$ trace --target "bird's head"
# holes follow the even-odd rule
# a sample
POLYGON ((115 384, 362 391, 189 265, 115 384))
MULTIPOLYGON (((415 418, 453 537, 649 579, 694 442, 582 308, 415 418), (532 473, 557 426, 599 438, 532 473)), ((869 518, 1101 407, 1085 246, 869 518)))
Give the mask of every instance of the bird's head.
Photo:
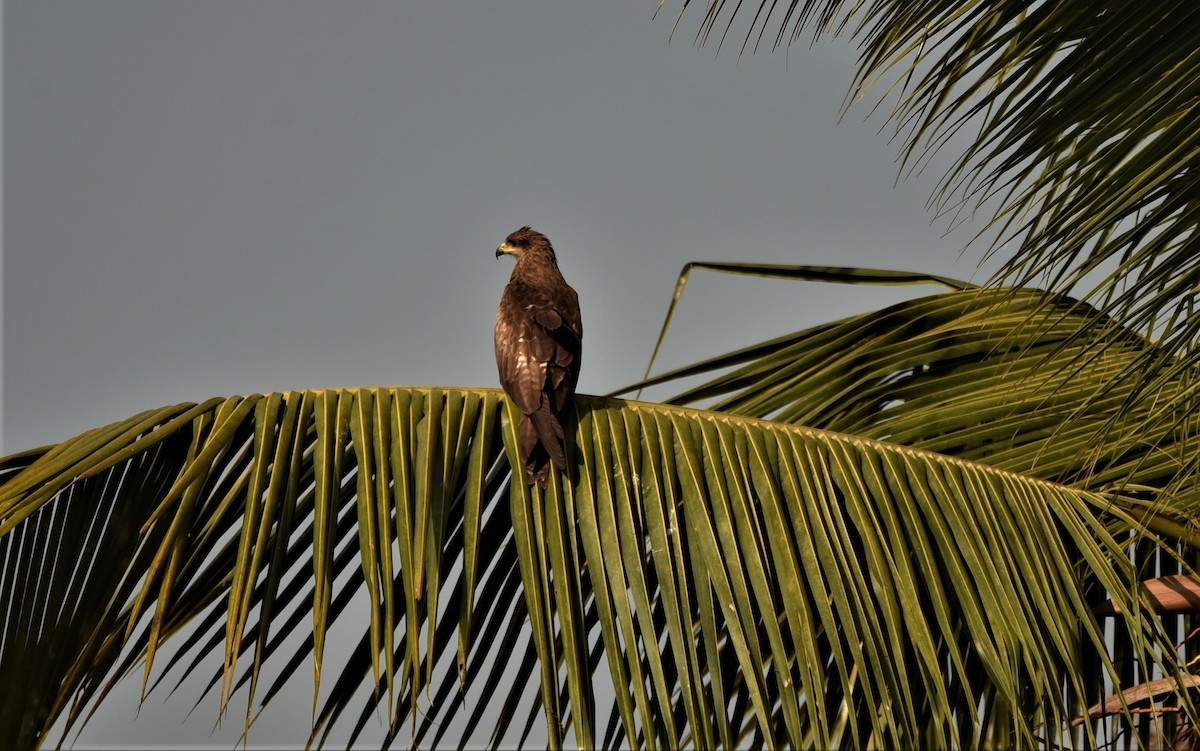
POLYGON ((531 251, 538 253, 548 253, 550 257, 554 259, 554 252, 549 240, 546 236, 532 229, 527 225, 510 234, 506 239, 497 249, 495 254, 498 259, 503 255, 511 255, 519 261, 525 254, 531 251))

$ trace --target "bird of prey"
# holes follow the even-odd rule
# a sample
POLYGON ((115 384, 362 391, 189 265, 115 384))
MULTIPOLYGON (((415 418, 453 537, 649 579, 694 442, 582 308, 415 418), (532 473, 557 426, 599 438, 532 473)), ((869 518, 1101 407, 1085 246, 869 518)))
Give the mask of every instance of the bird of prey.
POLYGON ((558 268, 554 250, 546 236, 525 226, 510 234, 496 250, 496 258, 508 253, 517 260, 500 302, 495 323, 495 351, 501 386, 522 413, 519 435, 526 483, 545 487, 551 461, 561 469, 566 469, 564 424, 570 415, 580 368, 582 328, 577 294, 565 281, 558 268))

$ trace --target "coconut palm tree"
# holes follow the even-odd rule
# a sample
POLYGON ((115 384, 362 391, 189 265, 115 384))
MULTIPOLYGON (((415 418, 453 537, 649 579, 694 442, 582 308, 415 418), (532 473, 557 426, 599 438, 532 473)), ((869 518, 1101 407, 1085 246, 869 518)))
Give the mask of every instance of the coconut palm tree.
MULTIPOLYGON (((1001 277, 985 287, 901 272, 709 263, 684 269, 675 300, 693 268, 849 284, 941 284, 943 291, 747 347, 637 384, 682 391, 660 403, 580 395, 569 470, 543 490, 510 480, 516 440, 512 408, 496 389, 378 387, 274 393, 163 407, 0 462, 0 673, 0 732, 6 748, 39 747, 57 719, 77 727, 126 673, 141 671, 144 691, 200 674, 224 709, 236 694, 250 721, 298 673, 314 675, 314 746, 340 721, 356 735, 380 717, 396 745, 526 741, 536 724, 556 746, 1039 747, 1184 741, 1197 713, 1191 697, 1194 642, 1185 613, 1195 610, 1198 406, 1192 239, 1200 194, 1192 165, 1200 149, 1188 112, 1197 100, 1196 10, 1189 6, 877 1, 863 5, 816 1, 758 8, 741 46, 784 45, 804 33, 848 32, 864 45, 856 91, 896 81, 890 107, 912 166, 963 126, 979 133, 947 177, 937 207, 994 209, 1000 238, 986 251, 1010 253, 1001 277), (326 656, 330 629, 351 620, 362 637, 345 658, 326 656)), ((700 40, 733 39, 750 8, 714 1, 701 20, 700 40)))

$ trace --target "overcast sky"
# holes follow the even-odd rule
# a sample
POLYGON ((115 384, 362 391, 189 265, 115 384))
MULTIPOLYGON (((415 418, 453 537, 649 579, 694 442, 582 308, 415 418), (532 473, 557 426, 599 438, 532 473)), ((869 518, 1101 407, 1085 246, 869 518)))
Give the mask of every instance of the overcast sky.
MULTIPOLYGON (((656 2, 216 2, 9 0, 4 7, 3 453, 49 444, 145 409, 220 395, 314 387, 398 384, 497 385, 491 340, 495 307, 512 266, 493 251, 509 232, 527 223, 551 237, 565 276, 580 295, 585 332, 581 392, 603 393, 641 377, 681 266, 692 259, 879 266, 977 278, 974 255, 957 258, 967 233, 946 235, 925 210, 932 179, 895 183, 897 143, 889 143, 882 119, 859 107, 839 122, 840 106, 852 79, 855 50, 845 39, 750 56, 691 43, 703 15, 694 8, 668 43, 678 1, 652 21, 656 2)), ((700 276, 689 289, 661 361, 667 367, 909 296, 913 290, 873 290, 700 276)), ((161 708, 155 700, 132 725, 132 701, 100 714, 89 743, 205 742, 215 710, 175 730, 196 697, 194 691, 161 708)), ((227 749, 236 732, 210 741, 227 749)), ((270 727, 250 739, 272 741, 270 727)))

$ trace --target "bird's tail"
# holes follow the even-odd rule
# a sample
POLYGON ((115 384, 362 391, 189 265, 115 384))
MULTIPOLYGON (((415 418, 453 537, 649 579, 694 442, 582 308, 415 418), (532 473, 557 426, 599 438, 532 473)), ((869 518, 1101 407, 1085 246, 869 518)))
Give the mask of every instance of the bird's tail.
POLYGON ((521 440, 521 451, 527 483, 545 487, 550 463, 551 461, 562 470, 566 470, 565 439, 562 424, 546 404, 540 409, 531 415, 527 414, 523 416, 520 434, 521 440))
POLYGON ((531 416, 540 443, 544 446, 549 457, 559 468, 565 470, 566 466, 564 429, 561 423, 551 410, 548 404, 544 404, 541 408, 531 416))

